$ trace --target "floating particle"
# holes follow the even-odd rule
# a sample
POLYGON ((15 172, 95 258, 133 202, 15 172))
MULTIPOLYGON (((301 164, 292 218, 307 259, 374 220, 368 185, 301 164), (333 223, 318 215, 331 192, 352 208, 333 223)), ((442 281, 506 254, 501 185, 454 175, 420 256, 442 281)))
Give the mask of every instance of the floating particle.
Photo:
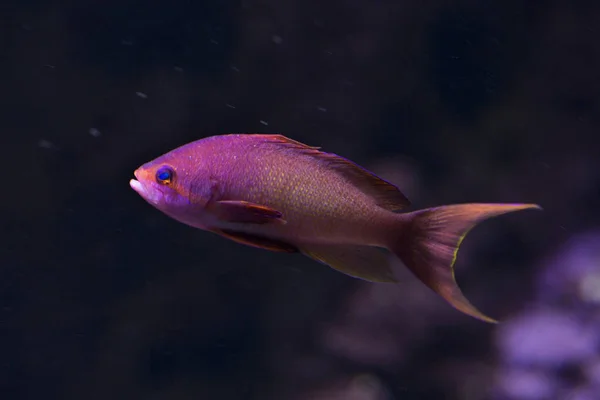
POLYGON ((322 112, 327 112, 327 108, 321 107, 317 107, 318 110, 322 112))
POLYGON ((40 139, 37 143, 38 146, 42 148, 49 149, 53 149, 53 150, 58 148, 57 146, 48 140, 44 139, 40 139))
POLYGON ((174 69, 176 72, 181 72, 179 73, 183 72, 183 68, 178 66, 175 66, 174 69))
POLYGON ((94 137, 99 137, 101 136, 101 132, 98 129, 94 128, 90 128, 89 130, 89 134, 94 137))
POLYGON ((281 44, 283 40, 281 36, 277 35, 273 35, 272 37, 272 41, 276 44, 281 44))
POLYGON ((260 120, 260 123, 266 126, 268 126, 268 122, 263 120, 260 120))
POLYGON ((224 104, 229 108, 235 109, 236 107, 230 104, 224 104))
POLYGON ((138 92, 140 91, 136 92, 136 95, 141 98, 144 99, 148 98, 148 95, 142 92, 138 92))
POLYGON ((232 70, 236 72, 240 72, 240 71, 237 67, 232 65, 231 68, 232 70))
POLYGON ((220 43, 214 39, 210 39, 210 41, 211 43, 216 45, 220 43))

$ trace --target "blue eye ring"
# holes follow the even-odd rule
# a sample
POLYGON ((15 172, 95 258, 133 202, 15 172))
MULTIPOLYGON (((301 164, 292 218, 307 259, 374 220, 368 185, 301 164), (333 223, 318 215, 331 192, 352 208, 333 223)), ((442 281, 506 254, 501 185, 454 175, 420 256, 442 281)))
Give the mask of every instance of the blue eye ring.
POLYGON ((168 185, 172 183, 174 172, 170 167, 160 167, 162 168, 158 169, 155 176, 158 183, 164 185, 168 185))

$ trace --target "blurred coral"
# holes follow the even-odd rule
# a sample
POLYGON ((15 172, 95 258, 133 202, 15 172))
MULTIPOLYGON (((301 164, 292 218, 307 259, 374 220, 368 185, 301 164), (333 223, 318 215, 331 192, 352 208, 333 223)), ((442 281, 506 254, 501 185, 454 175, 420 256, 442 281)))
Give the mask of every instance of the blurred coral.
POLYGON ((595 282, 600 271, 600 232, 594 231, 589 233, 576 235, 554 254, 550 255, 546 264, 539 273, 537 294, 527 310, 516 316, 498 330, 497 340, 501 363, 496 388, 502 399, 518 400, 533 399, 596 399, 600 390, 600 381, 597 369, 600 356, 600 311, 598 304, 598 287, 595 282))

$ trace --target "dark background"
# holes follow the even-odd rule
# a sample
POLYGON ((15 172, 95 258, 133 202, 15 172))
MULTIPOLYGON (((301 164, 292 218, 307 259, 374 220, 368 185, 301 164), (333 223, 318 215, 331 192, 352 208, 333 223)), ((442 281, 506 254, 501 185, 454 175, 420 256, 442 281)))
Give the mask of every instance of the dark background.
POLYGON ((600 296, 600 3, 592 1, 354 1, 350 0, 66 1, 60 3, 10 0, 0 5, 0 135, 2 142, 0 268, 0 399, 280 399, 301 400, 460 399, 591 400, 600 398, 599 312, 600 296), (399 287, 361 282, 300 256, 277 254, 246 247, 177 223, 149 206, 127 185, 135 167, 192 139, 233 132, 276 132, 350 158, 400 186, 416 208, 459 202, 539 202, 544 213, 520 213, 488 221, 469 234, 458 257, 457 277, 466 294, 480 309, 504 322, 494 327, 458 313, 408 274, 399 287))

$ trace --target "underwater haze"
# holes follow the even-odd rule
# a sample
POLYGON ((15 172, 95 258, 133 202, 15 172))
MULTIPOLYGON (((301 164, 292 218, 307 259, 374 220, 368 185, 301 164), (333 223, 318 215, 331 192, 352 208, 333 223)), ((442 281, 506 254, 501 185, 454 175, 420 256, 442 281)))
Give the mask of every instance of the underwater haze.
POLYGON ((4 139, 0 269, 0 399, 294 400, 599 400, 600 388, 600 3, 589 1, 366 1, 332 0, 65 1, 7 0, 1 8, 0 135, 4 139), (150 205, 128 185, 137 167, 188 142, 229 133, 279 134, 349 159, 399 188, 412 205, 402 212, 459 203, 538 203, 544 211, 504 215, 478 224, 465 238, 456 257, 456 279, 469 301, 500 324, 489 324, 457 311, 403 267, 397 284, 368 282, 348 276, 304 256, 250 247, 178 222, 150 205))

